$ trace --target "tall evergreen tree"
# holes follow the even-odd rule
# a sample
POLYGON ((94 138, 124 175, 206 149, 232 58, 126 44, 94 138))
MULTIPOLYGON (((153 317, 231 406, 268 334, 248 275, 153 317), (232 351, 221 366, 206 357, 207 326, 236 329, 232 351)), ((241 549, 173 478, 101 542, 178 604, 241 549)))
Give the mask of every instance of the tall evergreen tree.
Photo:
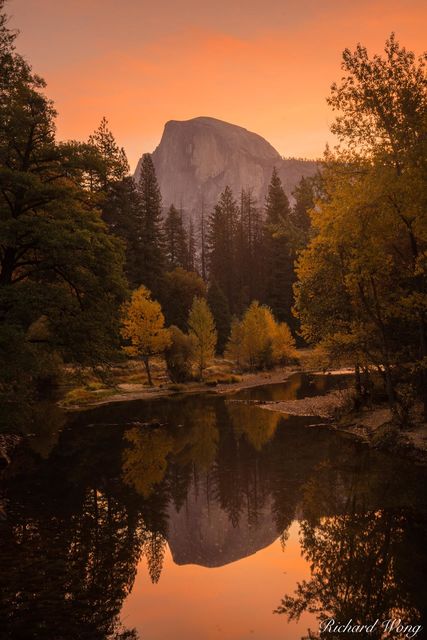
POLYGON ((105 118, 103 118, 99 127, 89 138, 89 145, 96 151, 93 160, 94 169, 89 172, 89 187, 91 191, 97 192, 103 219, 108 224, 111 231, 125 242, 126 258, 125 271, 129 284, 135 289, 141 282, 138 263, 141 250, 141 232, 142 226, 140 198, 134 181, 129 175, 129 166, 124 149, 118 146, 105 118))
POLYGON ((293 265, 294 259, 291 238, 290 206, 279 176, 274 168, 265 204, 264 247, 265 289, 265 301, 271 308, 275 316, 281 321, 287 321, 290 325, 293 321, 292 312, 293 296, 292 287, 295 277, 293 265))
POLYGON ((113 134, 109 128, 107 119, 103 117, 97 130, 89 136, 88 144, 95 149, 99 159, 97 166, 89 172, 90 187, 92 191, 102 191, 107 192, 111 185, 124 179, 129 173, 129 166, 125 151, 124 149, 118 146, 113 134))
POLYGON ((238 217, 238 208, 230 187, 226 186, 224 191, 221 194, 209 221, 209 277, 211 281, 215 280, 223 292, 229 305, 231 313, 235 311, 236 303, 236 275, 235 271, 236 243, 236 236, 238 217))
POLYGON ((141 248, 138 267, 140 280, 152 293, 154 298, 158 297, 161 291, 162 279, 165 267, 164 241, 161 218, 162 212, 162 200, 153 162, 150 154, 143 154, 140 173, 137 185, 137 190, 140 198, 141 214, 141 248))
POLYGON ((204 201, 202 197, 201 207, 200 226, 199 230, 200 240, 200 269, 201 275, 204 281, 208 280, 207 279, 207 249, 206 226, 204 205, 204 201))
POLYGON ((188 261, 188 248, 187 237, 183 223, 182 214, 171 204, 164 223, 165 247, 165 253, 168 267, 172 269, 179 267, 186 268, 188 261))
POLYGON ((260 259, 263 238, 261 214, 252 193, 251 188, 246 190, 242 190, 239 215, 238 230, 236 240, 236 273, 239 279, 239 283, 237 286, 239 290, 238 299, 240 306, 239 310, 243 311, 253 299, 259 299, 262 295, 262 287, 263 283, 262 274, 260 267, 260 259))
POLYGON ((309 239, 309 234, 311 226, 309 211, 313 209, 317 200, 322 199, 323 187, 323 183, 322 174, 319 172, 313 176, 309 177, 303 176, 295 188, 292 194, 295 199, 295 203, 292 209, 291 216, 292 223, 299 237, 300 242, 304 247, 309 239))
POLYGON ((195 238, 193 220, 191 216, 189 221, 188 236, 188 245, 187 262, 186 269, 191 272, 196 271, 196 243, 195 238))
POLYGON ((228 302, 223 292, 216 281, 214 279, 209 286, 207 300, 214 318, 216 328, 218 333, 217 352, 222 355, 230 333, 231 321, 231 316, 228 302))
POLYGON ((125 244, 125 274, 132 289, 136 288, 141 282, 141 277, 139 264, 142 242, 141 230, 142 226, 141 213, 141 204, 135 182, 131 176, 126 176, 122 180, 112 183, 105 198, 102 203, 102 218, 109 225, 110 231, 123 240, 125 244))

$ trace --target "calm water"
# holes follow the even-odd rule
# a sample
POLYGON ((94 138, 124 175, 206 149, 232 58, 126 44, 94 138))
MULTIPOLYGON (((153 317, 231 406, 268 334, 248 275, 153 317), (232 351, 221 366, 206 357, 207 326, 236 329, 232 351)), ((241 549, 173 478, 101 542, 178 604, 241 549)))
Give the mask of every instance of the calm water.
POLYGON ((279 400, 311 395, 344 383, 341 378, 321 376, 314 379, 295 374, 287 383, 244 391, 226 398, 211 396, 183 396, 161 401, 117 403, 66 418, 49 404, 40 408, 32 436, 3 475, 1 499, 5 514, 0 522, 0 639, 33 640, 140 638, 144 640, 295 639, 317 635, 321 616, 368 621, 398 616, 409 623, 426 625, 427 509, 425 494, 426 471, 332 433, 312 426, 308 418, 284 417, 235 399, 279 400), (140 426, 145 420, 154 423, 150 428, 140 426))

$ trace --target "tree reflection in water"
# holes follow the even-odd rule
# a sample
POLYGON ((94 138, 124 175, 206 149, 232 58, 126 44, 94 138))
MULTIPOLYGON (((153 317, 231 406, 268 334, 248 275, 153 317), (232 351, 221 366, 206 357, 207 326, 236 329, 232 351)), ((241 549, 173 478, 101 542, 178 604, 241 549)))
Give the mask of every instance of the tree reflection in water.
MULTIPOLYGON (((427 567, 425 552, 427 525, 426 511, 409 507, 398 507, 399 498, 411 502, 410 491, 405 496, 405 489, 391 486, 402 482, 402 478, 385 477, 381 488, 377 469, 367 476, 366 470, 356 464, 353 473, 348 473, 345 484, 335 465, 323 463, 305 485, 303 507, 305 517, 300 524, 301 552, 310 564, 311 578, 298 584, 295 593, 284 597, 275 613, 286 614, 289 620, 298 620, 304 611, 317 614, 319 622, 331 619, 345 623, 350 620, 355 624, 366 624, 380 621, 369 635, 373 640, 389 636, 380 622, 392 619, 400 619, 408 624, 425 626, 427 597, 425 578, 427 567), (368 508, 382 495, 385 508, 368 508), (395 489, 396 506, 388 506, 393 500, 395 489), (325 487, 329 487, 329 493, 325 493, 325 487)), ((360 633, 334 633, 324 631, 310 634, 310 638, 325 638, 360 637, 360 633)))
POLYGON ((70 426, 59 432, 53 425, 62 426, 63 417, 52 411, 44 429, 19 450, 12 465, 2 474, 2 494, 8 518, 0 523, 0 615, 3 640, 75 639, 96 640, 137 637, 135 631, 122 629, 119 622, 122 603, 132 589, 139 561, 145 556, 151 580, 155 583, 160 579, 167 541, 180 561, 215 566, 239 560, 271 544, 280 535, 285 545, 288 528, 295 518, 301 519, 301 547, 312 568, 311 579, 300 584, 295 595, 285 597, 278 611, 296 619, 305 610, 316 612, 319 618, 330 616, 356 619, 400 615, 406 619, 425 620, 425 522, 421 472, 387 456, 371 452, 329 432, 304 428, 304 419, 284 420, 272 412, 219 398, 193 396, 175 400, 101 408, 76 417, 70 426), (155 421, 168 427, 148 428, 136 423, 155 421))

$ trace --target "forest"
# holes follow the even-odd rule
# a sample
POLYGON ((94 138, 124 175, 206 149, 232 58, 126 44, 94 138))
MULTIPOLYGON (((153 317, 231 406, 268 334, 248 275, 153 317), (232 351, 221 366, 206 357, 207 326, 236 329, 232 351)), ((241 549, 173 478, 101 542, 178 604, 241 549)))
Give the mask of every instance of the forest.
POLYGON ((124 149, 118 145, 105 117, 86 142, 56 140, 54 103, 48 98, 45 82, 15 49, 16 33, 9 29, 4 0, 0 0, 0 397, 2 420, 10 429, 17 406, 29 406, 58 385, 68 370, 90 369, 102 375, 112 364, 136 358, 145 364, 148 384, 152 385, 151 360, 164 357, 171 382, 180 383, 201 379, 215 357, 233 362, 237 372, 264 369, 297 361, 299 347, 312 347, 323 367, 345 365, 355 368, 355 405, 372 402, 374 393, 385 399, 401 427, 421 412, 427 417, 427 105, 426 56, 417 58, 390 35, 382 56, 369 57, 365 46, 343 51, 341 80, 332 86, 328 102, 336 117, 331 129, 340 143, 333 149, 327 149, 317 176, 302 179, 289 200, 275 170, 264 202, 255 202, 250 185, 237 195, 226 187, 213 209, 187 224, 177 202, 165 212, 151 154, 144 154, 138 181, 132 177, 124 149))

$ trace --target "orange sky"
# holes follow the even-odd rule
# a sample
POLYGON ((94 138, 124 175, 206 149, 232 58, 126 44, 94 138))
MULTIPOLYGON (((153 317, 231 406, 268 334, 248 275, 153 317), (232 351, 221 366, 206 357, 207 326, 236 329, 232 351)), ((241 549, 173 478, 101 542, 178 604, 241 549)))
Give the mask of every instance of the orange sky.
POLYGON ((48 95, 54 99, 58 112, 58 136, 62 139, 85 139, 105 114, 119 143, 125 147, 132 169, 143 152, 152 151, 159 142, 165 121, 172 119, 186 119, 202 115, 216 117, 245 127, 262 135, 285 156, 319 157, 330 137, 328 131, 332 115, 325 101, 331 83, 340 77, 341 51, 361 41, 373 52, 380 52, 386 38, 394 29, 401 43, 418 53, 426 48, 427 3, 423 0, 282 0, 218 0, 214 3, 199 0, 9 0, 7 9, 12 18, 10 24, 21 30, 17 48, 31 61, 35 70, 48 81, 48 95))

